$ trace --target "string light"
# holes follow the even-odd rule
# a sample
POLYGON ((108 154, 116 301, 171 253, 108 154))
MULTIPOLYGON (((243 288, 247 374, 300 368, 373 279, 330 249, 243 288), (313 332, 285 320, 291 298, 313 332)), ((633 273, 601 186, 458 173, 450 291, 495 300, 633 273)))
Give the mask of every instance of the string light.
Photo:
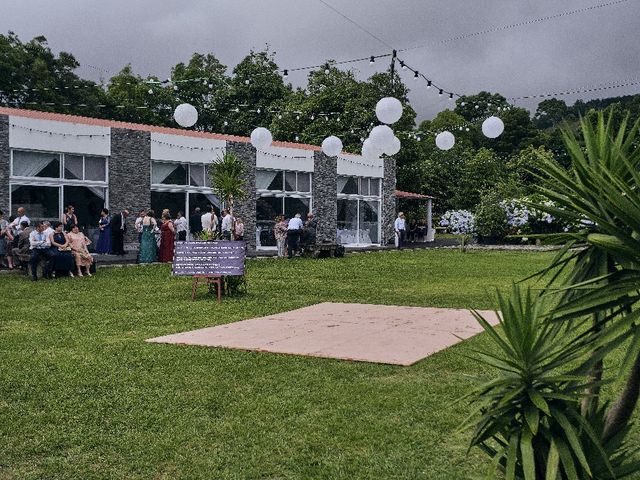
POLYGON ((370 65, 373 65, 375 62, 375 56, 371 56, 369 61, 370 65))
POLYGON ((286 68, 283 72, 283 78, 286 78, 284 79, 288 78, 288 71, 286 68))
POLYGON ((417 71, 415 71, 414 74, 414 79, 417 80, 418 80, 419 76, 419 72, 417 71))
POLYGON ((431 80, 427 80, 427 89, 430 89, 432 85, 432 84, 431 80))

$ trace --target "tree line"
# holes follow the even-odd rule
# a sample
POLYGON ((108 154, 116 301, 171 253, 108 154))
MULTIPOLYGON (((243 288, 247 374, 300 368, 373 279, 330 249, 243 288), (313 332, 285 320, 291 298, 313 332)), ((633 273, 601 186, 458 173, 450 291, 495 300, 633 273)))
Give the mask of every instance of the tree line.
POLYGON ((172 68, 168 79, 136 74, 128 64, 107 80, 95 82, 81 78, 76 72, 80 64, 70 52, 53 53, 43 35, 23 43, 14 32, 0 36, 0 105, 163 126, 175 126, 173 111, 178 104, 187 102, 195 106, 199 113, 198 130, 246 136, 257 126, 268 127, 276 140, 318 144, 330 134, 340 137, 347 151, 358 152, 370 129, 377 124, 375 105, 383 96, 395 96, 405 105, 402 119, 393 126, 402 142, 402 150, 396 157, 398 167, 397 184, 399 189, 436 196, 436 214, 451 209, 474 208, 488 192, 507 198, 529 194, 536 182, 535 169, 544 159, 553 158, 562 165, 568 165, 559 127, 577 125, 579 117, 587 117, 604 108, 612 111, 618 120, 630 111, 632 121, 640 116, 640 95, 610 98, 586 102, 579 100, 572 105, 554 98, 541 101, 533 115, 526 109, 513 106, 497 113, 505 124, 505 132, 496 139, 487 139, 481 132, 481 120, 496 113, 495 105, 507 105, 506 99, 498 93, 483 92, 458 98, 452 108, 416 125, 416 115, 407 98, 409 90, 397 73, 379 72, 364 80, 358 80, 353 72, 340 70, 330 61, 322 68, 309 70, 306 87, 294 87, 281 75, 272 50, 252 51, 230 70, 212 54, 194 53, 187 62, 180 62, 172 68), (432 133, 450 128, 456 137, 456 145, 449 151, 437 150, 432 133))

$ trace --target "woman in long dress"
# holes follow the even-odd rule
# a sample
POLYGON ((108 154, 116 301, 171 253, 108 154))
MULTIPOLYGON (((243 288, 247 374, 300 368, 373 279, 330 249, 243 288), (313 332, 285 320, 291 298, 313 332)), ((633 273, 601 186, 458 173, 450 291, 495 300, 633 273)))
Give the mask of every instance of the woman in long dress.
POLYGON ((111 254, 111 229, 109 212, 106 208, 101 211, 100 215, 100 219, 98 223, 99 231, 99 236, 96 248, 96 253, 103 254, 111 254))
POLYGON ((74 258, 69 240, 63 230, 64 225, 59 222, 54 227, 54 232, 50 235, 51 251, 53 258, 53 271, 57 276, 64 273, 73 278, 74 258))
POLYGON ((175 227, 168 212, 163 214, 162 218, 163 222, 160 228, 161 232, 161 236, 159 256, 159 262, 172 262, 174 253, 175 231, 175 227))
POLYGON ((142 222, 142 229, 140 246, 139 257, 138 259, 139 263, 154 263, 157 259, 157 245, 154 231, 157 227, 157 223, 154 217, 154 210, 148 210, 142 222))
POLYGON ((79 229, 78 225, 74 225, 71 231, 67 236, 75 259, 77 270, 77 275, 81 277, 83 276, 82 267, 85 267, 86 273, 87 276, 91 276, 90 267, 93 263, 93 259, 91 255, 88 251, 87 247, 91 242, 79 229))

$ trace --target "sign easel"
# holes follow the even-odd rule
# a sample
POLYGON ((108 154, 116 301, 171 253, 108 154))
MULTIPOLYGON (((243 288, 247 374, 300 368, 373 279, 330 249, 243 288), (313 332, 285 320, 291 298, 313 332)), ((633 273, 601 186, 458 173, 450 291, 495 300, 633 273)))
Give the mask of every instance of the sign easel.
POLYGON ((243 276, 245 269, 245 243, 237 241, 180 241, 175 243, 175 249, 172 273, 176 276, 193 276, 192 293, 192 300, 195 300, 198 284, 206 284, 210 289, 215 285, 217 292, 217 301, 220 302, 223 288, 223 276, 243 276))

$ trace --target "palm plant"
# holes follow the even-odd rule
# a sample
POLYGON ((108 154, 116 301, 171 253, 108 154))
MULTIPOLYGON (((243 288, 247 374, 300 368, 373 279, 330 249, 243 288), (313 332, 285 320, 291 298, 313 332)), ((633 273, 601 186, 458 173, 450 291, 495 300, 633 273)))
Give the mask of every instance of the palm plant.
POLYGON ((244 176, 245 170, 244 162, 235 154, 231 152, 227 152, 211 165, 210 174, 212 188, 217 195, 222 198, 231 215, 233 215, 234 200, 240 200, 246 197, 246 193, 245 188, 246 180, 244 176))
MULTIPOLYGON (((545 312, 510 308, 510 302, 501 301, 506 338, 499 344, 508 359, 518 359, 538 381, 549 378, 550 371, 531 369, 540 359, 534 356, 525 357, 517 349, 535 340, 544 353, 556 347, 559 361, 575 362, 566 379, 547 384, 543 388, 552 398, 566 402, 558 409, 578 431, 571 442, 564 421, 549 407, 548 412, 536 405, 546 416, 549 430, 542 430, 546 443, 530 427, 526 416, 537 418, 534 413, 526 413, 531 407, 522 403, 522 410, 518 412, 494 399, 494 404, 485 402, 482 421, 501 426, 475 435, 473 444, 485 446, 489 438, 500 447, 491 451, 511 478, 620 478, 640 468, 635 462, 624 463, 629 453, 624 441, 640 392, 640 212, 640 150, 637 143, 640 121, 630 127, 625 120, 615 132, 611 116, 607 120, 600 112, 595 125, 581 119, 582 143, 571 131, 563 130, 563 138, 572 163, 568 171, 548 159, 541 167, 542 186, 538 190, 555 203, 555 207, 532 203, 532 207, 548 212, 574 227, 572 231, 546 236, 545 242, 562 245, 549 267, 536 275, 551 274, 542 296, 551 307, 545 312), (628 345, 620 372, 627 379, 622 391, 612 403, 602 403, 602 374, 609 354, 626 341, 628 345), (512 436, 495 438, 505 424, 517 431, 517 418, 529 429, 520 430, 518 440, 537 445, 533 470, 526 445, 524 450, 511 446, 512 436), (522 329, 515 328, 517 335, 508 333, 510 323, 518 324, 525 317, 540 329, 542 337, 527 337, 522 329), (545 334, 549 328, 551 332, 562 332, 561 344, 545 334), (549 458, 561 458, 556 469, 549 458), (570 449, 563 452, 562 441, 570 449)), ((482 398, 501 394, 490 384, 475 394, 482 398)))

